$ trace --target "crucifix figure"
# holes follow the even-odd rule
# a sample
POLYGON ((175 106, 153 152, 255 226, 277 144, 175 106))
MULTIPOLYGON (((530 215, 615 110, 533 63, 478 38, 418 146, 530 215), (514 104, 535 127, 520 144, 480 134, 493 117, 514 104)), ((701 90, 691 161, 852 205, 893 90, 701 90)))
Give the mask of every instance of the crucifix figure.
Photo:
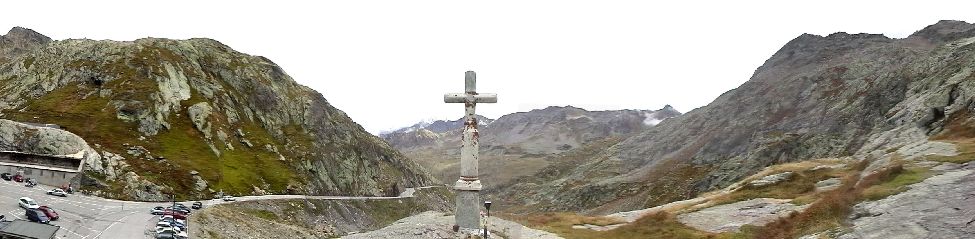
POLYGON ((474 71, 466 71, 465 76, 465 93, 450 93, 444 95, 444 103, 465 103, 465 127, 463 133, 463 143, 460 154, 461 166, 460 176, 453 187, 456 192, 456 208, 455 219, 456 223, 462 230, 470 232, 478 232, 480 228, 480 209, 479 195, 482 185, 478 177, 478 123, 475 114, 475 104, 480 103, 497 103, 497 95, 492 93, 477 93, 475 87, 476 77, 474 71))

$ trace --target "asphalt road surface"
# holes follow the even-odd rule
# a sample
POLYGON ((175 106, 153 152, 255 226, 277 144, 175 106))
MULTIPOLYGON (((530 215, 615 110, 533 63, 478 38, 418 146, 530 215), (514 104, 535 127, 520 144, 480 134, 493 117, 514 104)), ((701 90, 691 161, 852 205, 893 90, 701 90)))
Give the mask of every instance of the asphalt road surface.
POLYGON ((9 219, 25 219, 25 210, 17 205, 17 200, 21 197, 29 197, 33 199, 40 205, 46 205, 58 212, 60 218, 50 223, 61 227, 57 234, 57 238, 74 239, 105 238, 151 238, 149 233, 150 224, 154 224, 153 217, 149 212, 152 207, 166 205, 165 203, 128 202, 85 196, 78 194, 71 194, 66 197, 46 195, 46 191, 53 188, 43 185, 39 185, 32 188, 25 187, 23 183, 18 183, 11 181, 0 181, 0 214, 4 215, 9 219))
MULTIPOLYGON (((122 201, 81 195, 80 193, 70 194, 66 197, 47 195, 47 191, 54 188, 43 185, 39 185, 32 188, 25 187, 23 183, 0 180, 0 214, 5 215, 9 220, 25 219, 25 210, 19 207, 18 202, 19 197, 29 197, 33 199, 40 205, 46 205, 58 212, 60 219, 50 223, 61 227, 58 231, 56 237, 67 239, 94 239, 99 238, 110 239, 123 238, 127 239, 148 238, 154 238, 154 227, 158 217, 149 213, 152 208, 158 206, 168 206, 172 203, 122 201)), ((358 197, 336 196, 274 195, 237 197, 236 201, 245 201, 279 199, 312 199, 335 200, 360 199, 393 199, 414 197, 415 188, 407 188, 402 194, 396 197, 358 197)), ((215 199, 202 201, 205 207, 230 202, 215 199)), ((192 202, 182 202, 189 207, 192 202)), ((195 225, 186 225, 192 227, 195 225)))

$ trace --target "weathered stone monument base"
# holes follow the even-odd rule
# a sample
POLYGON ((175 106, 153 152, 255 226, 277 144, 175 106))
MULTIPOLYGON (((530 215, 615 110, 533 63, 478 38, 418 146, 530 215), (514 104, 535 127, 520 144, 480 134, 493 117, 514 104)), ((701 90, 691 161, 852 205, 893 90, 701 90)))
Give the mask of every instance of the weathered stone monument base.
POLYGON ((463 231, 467 231, 480 232, 481 225, 480 224, 480 208, 479 191, 474 191, 458 190, 457 194, 455 219, 457 224, 461 229, 463 231))

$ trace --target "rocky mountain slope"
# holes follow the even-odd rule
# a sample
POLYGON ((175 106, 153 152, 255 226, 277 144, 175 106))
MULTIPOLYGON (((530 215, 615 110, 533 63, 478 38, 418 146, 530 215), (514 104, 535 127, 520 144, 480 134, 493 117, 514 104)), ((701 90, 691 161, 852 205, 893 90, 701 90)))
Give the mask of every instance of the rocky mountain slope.
POLYGON ((366 132, 341 111, 330 105, 321 94, 294 81, 280 67, 264 57, 242 54, 214 40, 206 39, 176 40, 153 38, 125 41, 74 39, 54 41, 29 29, 15 28, 0 38, 0 94, 0 118, 23 122, 56 124, 84 139, 100 156, 86 162, 84 189, 103 196, 144 200, 161 200, 163 194, 175 193, 180 197, 204 197, 219 192, 239 194, 289 193, 359 195, 394 195, 404 188, 432 183, 432 177, 412 161, 404 157, 378 138, 366 132), (152 185, 129 185, 122 175, 137 178, 152 185))
POLYGON ((758 69, 747 83, 723 94, 710 104, 661 123, 618 142, 609 142, 604 149, 581 149, 571 153, 582 158, 572 165, 553 165, 536 175, 519 179, 523 183, 509 188, 502 198, 516 198, 514 204, 525 204, 546 210, 585 210, 591 213, 606 213, 641 208, 692 197, 699 193, 726 186, 769 165, 810 159, 843 156, 862 158, 879 158, 904 146, 928 141, 975 137, 975 120, 970 113, 974 110, 975 78, 972 70, 975 64, 975 25, 956 21, 941 21, 902 39, 893 39, 881 35, 836 33, 825 36, 804 34, 787 43, 758 69))
MULTIPOLYGON (((681 114, 669 105, 659 110, 634 110, 590 111, 572 106, 547 108, 505 115, 495 120, 484 118, 479 120, 480 144, 480 170, 485 179, 487 190, 508 183, 510 179, 535 173, 539 169, 551 164, 559 162, 559 154, 610 137, 621 137, 629 135, 654 125, 665 119, 681 114)), ((416 160, 445 182, 455 181, 459 174, 459 148, 461 144, 462 118, 455 121, 439 121, 428 124, 419 124, 381 135, 390 145, 416 160)))

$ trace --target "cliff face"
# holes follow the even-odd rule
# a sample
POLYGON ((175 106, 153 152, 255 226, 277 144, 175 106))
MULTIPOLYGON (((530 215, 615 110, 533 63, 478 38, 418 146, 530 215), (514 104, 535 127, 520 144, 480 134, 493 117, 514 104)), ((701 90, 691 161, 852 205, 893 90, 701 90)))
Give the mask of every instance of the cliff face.
POLYGON ((726 92, 708 105, 661 123, 598 152, 577 152, 587 158, 578 165, 544 170, 550 174, 527 179, 532 183, 510 189, 508 194, 524 203, 542 205, 549 210, 578 210, 589 209, 593 212, 608 212, 639 208, 691 197, 698 193, 725 186, 772 164, 818 158, 842 156, 871 157, 938 135, 957 137, 974 137, 972 116, 975 76, 971 73, 975 65, 975 26, 964 22, 942 21, 903 39, 892 39, 881 35, 836 33, 827 36, 803 35, 789 42, 757 69, 751 79, 736 89, 726 92), (516 195, 528 191, 534 195, 516 195))
POLYGON ((0 39, 0 101, 0 117, 17 121, 56 124, 88 141, 104 157, 87 162, 86 189, 112 197, 133 198, 138 190, 126 186, 116 176, 133 173, 159 186, 159 190, 148 194, 175 192, 182 196, 206 196, 219 191, 237 194, 287 193, 362 195, 390 195, 405 187, 427 184, 432 180, 418 165, 402 156, 377 137, 370 135, 341 111, 331 106, 320 93, 295 82, 278 66, 266 58, 242 54, 216 41, 208 39, 175 40, 150 38, 127 42, 114 41, 68 40, 53 41, 28 29, 16 28, 0 39))

